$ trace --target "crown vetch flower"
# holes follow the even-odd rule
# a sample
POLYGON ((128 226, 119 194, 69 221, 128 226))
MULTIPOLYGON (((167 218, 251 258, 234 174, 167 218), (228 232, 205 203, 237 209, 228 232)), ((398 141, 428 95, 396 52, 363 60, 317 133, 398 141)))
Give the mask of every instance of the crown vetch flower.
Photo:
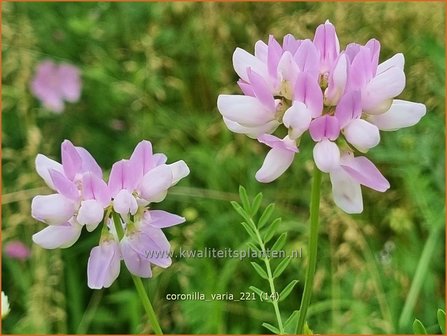
POLYGON ((414 125, 426 114, 426 106, 422 104, 395 99, 405 88, 404 56, 400 53, 379 64, 380 42, 373 38, 364 45, 349 43, 345 50, 341 50, 335 27, 328 21, 317 27, 313 40, 299 40, 289 34, 285 36, 281 46, 271 35, 267 44, 261 41, 256 42, 254 56, 238 47, 233 54, 233 67, 241 79, 237 82, 244 95, 222 95, 218 97, 217 105, 225 123, 230 130, 257 139, 271 148, 256 175, 258 181, 266 183, 275 180, 292 164, 300 139, 308 130, 315 144, 313 151, 314 160, 319 170, 330 174, 335 203, 347 213, 360 213, 363 209, 360 184, 384 193, 390 187, 388 182, 370 160, 363 156, 353 156, 356 151, 365 153, 380 143, 380 130, 389 131, 414 125), (289 134, 282 139, 273 135, 283 124, 289 134))
POLYGON ((35 197, 32 202, 32 217, 49 225, 45 229, 33 235, 33 241, 46 249, 70 247, 79 238, 83 225, 91 232, 104 220, 99 245, 92 249, 88 263, 88 285, 92 288, 109 287, 119 275, 122 258, 130 272, 141 277, 151 277, 151 264, 167 268, 171 263, 169 255, 170 245, 161 229, 184 222, 185 218, 160 210, 151 210, 149 204, 160 202, 166 197, 168 189, 189 174, 189 169, 185 162, 181 160, 171 164, 166 164, 167 159, 164 154, 153 154, 151 142, 143 141, 138 144, 129 160, 121 160, 114 164, 111 171, 108 184, 102 179, 102 171, 92 156, 83 147, 76 147, 66 139, 61 146, 62 164, 39 154, 36 159, 36 171, 56 193, 49 195, 35 197), (115 225, 119 225, 124 234, 120 237, 115 225), (119 223, 114 223, 113 218, 119 218, 119 223))
POLYGON ((45 60, 37 66, 35 75, 31 83, 31 91, 34 96, 39 99, 46 108, 56 113, 61 113, 64 109, 64 102, 74 102, 78 101, 81 93, 81 83, 79 71, 75 66, 68 64, 56 64, 50 60, 45 60))

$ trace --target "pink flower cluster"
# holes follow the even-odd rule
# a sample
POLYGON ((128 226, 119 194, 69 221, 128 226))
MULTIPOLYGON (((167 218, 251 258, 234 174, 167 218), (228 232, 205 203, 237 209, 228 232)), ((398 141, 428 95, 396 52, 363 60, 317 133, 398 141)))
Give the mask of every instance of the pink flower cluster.
POLYGON ((65 105, 65 101, 70 102, 75 102, 79 100, 81 92, 81 83, 79 71, 75 66, 68 64, 56 64, 50 60, 45 60, 37 66, 35 75, 31 83, 31 91, 34 96, 39 99, 46 108, 56 113, 60 113, 63 112, 65 105))
POLYGON ((36 157, 36 169, 38 173, 55 193, 48 195, 39 195, 32 200, 32 217, 48 225, 45 229, 33 235, 33 241, 44 248, 49 249, 70 247, 77 241, 84 226, 90 233, 103 221, 102 232, 99 245, 92 249, 88 263, 88 284, 90 288, 109 287, 118 276, 122 259, 131 273, 143 277, 151 277, 151 264, 166 268, 172 263, 169 255, 170 245, 161 229, 183 223, 185 218, 160 210, 149 209, 150 204, 161 202, 166 197, 168 189, 189 174, 189 169, 183 160, 166 165, 167 157, 163 154, 153 154, 151 142, 145 141, 139 142, 129 160, 121 160, 113 165, 108 182, 104 182, 102 170, 88 151, 81 147, 76 147, 66 139, 61 146, 62 164, 40 154, 36 157), (111 216, 119 219, 119 224, 124 232, 124 236, 120 238, 111 216))
POLYGON ((380 43, 373 38, 364 45, 354 43, 348 44, 345 50, 341 51, 337 35, 333 25, 328 21, 317 28, 313 40, 299 40, 289 34, 284 37, 282 45, 271 35, 267 44, 262 41, 256 42, 254 55, 238 47, 233 54, 233 66, 240 79, 238 83, 244 95, 220 95, 217 102, 218 108, 227 127, 234 132, 248 135, 271 148, 256 175, 258 181, 268 183, 279 177, 292 164, 295 154, 299 152, 298 146, 301 137, 308 131, 314 143, 313 155, 316 166, 323 172, 329 173, 335 202, 339 207, 348 213, 360 213, 363 209, 361 185, 383 192, 389 188, 389 183, 372 162, 364 156, 354 154, 365 153, 380 143, 380 131, 390 131, 416 124, 427 112, 424 104, 395 99, 405 88, 404 57, 400 52, 379 65, 380 43), (272 134, 278 129, 281 134, 281 124, 286 128, 286 136, 281 138, 272 134))

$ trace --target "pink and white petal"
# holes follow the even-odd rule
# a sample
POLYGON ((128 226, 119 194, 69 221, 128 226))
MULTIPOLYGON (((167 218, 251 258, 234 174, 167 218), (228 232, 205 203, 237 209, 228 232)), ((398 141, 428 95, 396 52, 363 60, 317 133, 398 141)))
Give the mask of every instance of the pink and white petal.
POLYGON ((46 223, 50 225, 60 225, 66 222, 74 215, 75 209, 75 204, 70 200, 64 196, 59 194, 53 194, 49 195, 39 195, 33 198, 31 208, 32 217, 38 220, 46 223))
POLYGON ((93 157, 85 148, 81 147, 75 147, 81 159, 82 164, 81 165, 81 171, 82 173, 89 172, 102 179, 102 170, 96 161, 93 157))
POLYGON ((267 154, 264 161, 262 166, 256 173, 255 177, 257 181, 264 183, 268 183, 273 181, 283 174, 290 166, 292 163, 294 158, 295 152, 284 149, 276 148, 272 148, 267 154))
POLYGON ((318 26, 316 30, 313 42, 319 52, 320 58, 320 73, 324 73, 329 71, 332 67, 333 63, 337 57, 339 53, 340 49, 338 38, 336 34, 335 28, 328 20, 327 22, 318 26))
POLYGON ((131 273, 140 277, 147 278, 152 277, 151 265, 149 261, 143 256, 137 253, 132 247, 129 241, 128 237, 124 237, 120 243, 121 254, 124 260, 126 266, 131 273))
POLYGON ((61 172, 51 169, 50 171, 50 175, 52 180, 56 191, 67 198, 75 202, 80 198, 80 194, 75 184, 66 177, 61 172))
POLYGON ((278 63, 279 63, 283 51, 281 46, 273 36, 274 35, 269 35, 267 54, 267 64, 268 72, 271 78, 276 78, 277 74, 278 63))
POLYGON ((113 201, 113 206, 114 210, 118 213, 124 218, 126 218, 129 214, 134 215, 135 215, 138 209, 138 205, 136 200, 134 196, 127 190, 126 189, 122 189, 115 197, 113 201))
POLYGON ((371 61, 371 50, 364 46, 360 46, 359 50, 352 61, 348 72, 349 76, 347 89, 352 90, 362 90, 367 84, 371 80, 373 72, 373 65, 371 61))
POLYGON ((390 109, 386 112, 382 114, 378 115, 372 115, 368 117, 368 121, 377 126, 380 130, 385 131, 393 131, 398 129, 412 126, 418 123, 421 119, 426 113, 426 107, 424 104, 401 100, 394 100, 390 109))
POLYGON ((140 179, 137 172, 133 168, 132 164, 127 160, 121 160, 113 164, 110 174, 109 178, 108 187, 112 198, 115 197, 120 190, 125 189, 133 190, 135 188, 136 184, 140 179))
POLYGON ((359 183, 365 186, 380 192, 384 192, 389 189, 390 185, 387 180, 370 160, 363 156, 357 157, 353 157, 353 155, 343 155, 340 165, 349 175, 359 183))
POLYGON ((340 163, 340 152, 338 147, 335 143, 328 140, 328 139, 324 139, 317 143, 314 147, 313 152, 313 156, 316 166, 323 172, 329 173, 334 169, 338 167, 340 163))
POLYGON ((238 85, 242 91, 244 95, 255 97, 255 93, 253 88, 251 84, 244 81, 240 79, 237 82, 238 85))
POLYGON ((168 188, 173 184, 174 178, 172 168, 167 165, 162 165, 157 167, 156 167, 145 174, 139 186, 140 194, 141 198, 149 202, 156 202, 160 200, 165 198, 161 196, 163 195, 165 196, 168 188))
POLYGON ((361 188, 359 183, 352 179, 342 168, 338 167, 330 172, 330 178, 332 186, 332 192, 334 201, 336 205, 344 211, 349 214, 357 214, 363 212, 363 202, 361 188))
POLYGON ((349 91, 343 95, 340 100, 337 106, 336 105, 335 116, 338 120, 340 128, 344 128, 347 124, 356 119, 360 116, 362 112, 361 99, 361 95, 359 91, 349 91))
POLYGON ((93 200, 88 200, 82 201, 76 219, 79 224, 86 226, 88 232, 93 232, 102 220, 104 216, 104 209, 101 203, 97 201, 92 199, 93 200))
POLYGON ((295 153, 299 152, 298 147, 297 149, 296 141, 292 139, 288 136, 286 136, 282 139, 279 138, 273 135, 267 134, 265 134, 260 136, 257 140, 261 143, 265 144, 271 148, 287 150, 295 153))
POLYGON ((299 71, 298 65, 296 64, 292 54, 288 51, 285 51, 281 57, 278 64, 277 71, 277 72, 282 80, 289 81, 290 83, 294 83, 296 82, 299 71))
POLYGON ((153 156, 153 167, 152 165, 151 169, 155 167, 159 166, 166 163, 167 161, 167 156, 165 154, 161 153, 155 153, 153 156))
POLYGON ((75 224, 70 224, 69 222, 59 225, 51 225, 33 235, 32 238, 33 242, 45 249, 66 248, 72 246, 79 238, 82 230, 82 226, 75 224))
POLYGON ((306 73, 313 79, 317 81, 319 74, 319 66, 320 66, 318 50, 317 49, 312 41, 308 39, 302 41, 294 56, 294 58, 301 72, 306 73))
POLYGON ((87 270, 88 288, 95 289, 108 288, 117 278, 120 272, 120 251, 118 243, 114 240, 110 241, 106 241, 95 247, 91 250, 89 259, 88 261, 87 270))
POLYGON ((82 166, 82 159, 75 146, 68 140, 64 140, 61 145, 61 150, 62 164, 64 171, 66 177, 73 181, 76 175, 81 172, 82 166))
POLYGON ((249 78, 251 86, 256 97, 268 110, 275 110, 275 102, 271 91, 267 83, 264 78, 250 68, 247 69, 247 74, 249 78))
POLYGON ((388 108, 384 110, 377 107, 382 106, 383 102, 398 96, 403 90, 405 86, 405 74, 399 67, 392 67, 380 73, 367 84, 366 89, 362 93, 362 104, 364 112, 370 114, 380 114, 386 112, 388 108))
POLYGON ((294 101, 303 102, 311 112, 314 119, 322 114, 323 104, 323 94, 320 86, 317 80, 307 73, 302 73, 302 72, 298 74, 294 89, 294 101))
POLYGON ((396 67, 402 70, 404 69, 405 59, 404 60, 404 55, 401 53, 399 53, 394 55, 394 56, 378 65, 377 71, 377 75, 384 72, 392 67, 396 67))
POLYGON ((267 66, 260 59, 256 57, 244 50, 240 48, 236 48, 233 54, 233 66, 235 71, 239 76, 242 79, 247 82, 249 82, 247 71, 248 68, 252 68, 256 72, 265 78, 268 78, 267 66))
POLYGON ((248 96, 238 95, 219 95, 217 102, 218 108, 223 117, 238 123, 243 126, 248 127, 257 127, 265 124, 271 121, 275 118, 276 109, 268 110, 257 98, 248 96))
POLYGON ((273 120, 263 125, 255 127, 246 127, 224 117, 223 120, 229 130, 235 133, 244 134, 254 139, 258 137, 263 134, 270 133, 274 132, 280 124, 277 120, 273 120))
POLYGON ((108 186, 102 179, 91 173, 87 173, 82 176, 83 195, 83 199, 86 200, 92 199, 97 200, 105 209, 109 205, 111 200, 111 196, 110 191, 108 186))
POLYGON ((152 145, 150 141, 144 140, 139 142, 135 148, 129 160, 129 161, 134 168, 134 172, 138 175, 137 181, 140 178, 151 169, 153 168, 153 154, 152 145))
POLYGON ((296 139, 300 137, 304 132, 308 130, 312 119, 311 112, 306 106, 305 104, 301 102, 295 101, 291 107, 287 109, 283 117, 283 122, 286 127, 289 128, 289 135, 292 139, 296 139))
POLYGON ((38 174, 45 182, 51 189, 55 190, 55 188, 54 184, 50 175, 50 170, 54 170, 60 173, 63 173, 63 166, 59 163, 39 153, 36 157, 35 164, 36 170, 38 174))
POLYGON ((340 128, 338 120, 335 116, 325 115, 315 119, 311 121, 309 128, 309 132, 311 136, 314 141, 320 141, 324 139, 328 139, 332 141, 338 138, 340 132, 340 128))
POLYGON ((282 46, 284 51, 287 51, 294 55, 298 49, 301 43, 301 40, 297 40, 292 34, 288 34, 284 36, 283 40, 283 44, 282 46))
POLYGON ((255 44, 255 57, 262 61, 262 62, 266 64, 267 62, 268 47, 266 43, 261 40, 258 40, 255 44))
POLYGON ((379 59, 380 49, 381 48, 380 43, 378 40, 373 38, 368 41, 365 45, 365 47, 369 48, 371 53, 370 52, 371 60, 371 75, 373 78, 376 74, 379 59))
POLYGON ((169 227, 183 223, 186 221, 185 218, 168 212, 160 210, 150 210, 145 213, 144 217, 145 223, 159 229, 169 227))
POLYGON ((171 186, 177 184, 180 180, 189 175, 190 171, 189 167, 187 165, 183 160, 180 160, 166 166, 171 167, 173 179, 171 186))
POLYGON ((365 120, 361 119, 356 119, 347 124, 348 125, 344 128, 343 133, 347 141, 350 143, 360 151, 365 152, 374 147, 378 145, 380 141, 380 133, 378 128, 373 124, 365 120))
POLYGON ((346 85, 348 76, 348 66, 349 62, 347 57, 345 53, 341 53, 338 58, 335 62, 335 66, 331 72, 329 77, 328 86, 325 92, 324 98, 325 104, 333 106, 337 104, 340 98, 343 94, 345 90, 346 85))
POLYGON ((138 253, 143 256, 152 263, 160 267, 165 268, 169 267, 172 263, 170 256, 170 244, 166 237, 161 229, 150 226, 143 223, 140 227, 141 231, 133 236, 134 237, 129 237, 133 249, 138 253))

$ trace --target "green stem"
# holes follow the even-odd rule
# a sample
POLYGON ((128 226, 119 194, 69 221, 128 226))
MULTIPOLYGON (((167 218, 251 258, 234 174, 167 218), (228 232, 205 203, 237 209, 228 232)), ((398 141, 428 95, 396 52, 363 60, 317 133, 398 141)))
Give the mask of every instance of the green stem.
POLYGON ((399 331, 404 331, 411 323, 411 316, 419 294, 420 290, 422 287, 425 278, 428 273, 428 269, 430 265, 430 260, 432 259, 438 240, 440 236, 438 226, 432 229, 423 249, 423 251, 419 260, 415 274, 408 294, 401 314, 398 323, 399 331))
MULTIPOLYGON (((267 257, 263 258, 263 259, 265 263, 272 297, 274 297, 276 292, 275 286, 270 264, 270 260, 267 257)), ((280 312, 278 302, 277 300, 272 299, 271 301, 273 305, 279 328, 280 334, 285 334, 285 333, 280 312)), ((260 235, 259 231, 254 224, 255 223, 252 223, 254 228, 256 228, 255 232, 258 239, 258 242, 262 250, 263 255, 265 256, 267 255, 264 243, 260 235)))
POLYGON ((317 250, 319 222, 320 191, 322 174, 319 169, 314 167, 311 195, 310 210, 310 232, 308 249, 309 259, 309 264, 306 273, 304 291, 301 302, 299 316, 297 333, 302 335, 307 312, 311 299, 312 290, 317 258, 317 250))
MULTIPOLYGON (((140 299, 146 312, 152 327, 154 331, 157 335, 163 335, 162 330, 158 322, 156 315, 149 298, 145 290, 142 280, 138 277, 132 274, 132 278, 134 283, 140 299)), ((121 241, 124 235, 124 231, 121 224, 121 220, 119 214, 113 212, 112 216, 113 216, 114 225, 116 229, 118 236, 121 241)))

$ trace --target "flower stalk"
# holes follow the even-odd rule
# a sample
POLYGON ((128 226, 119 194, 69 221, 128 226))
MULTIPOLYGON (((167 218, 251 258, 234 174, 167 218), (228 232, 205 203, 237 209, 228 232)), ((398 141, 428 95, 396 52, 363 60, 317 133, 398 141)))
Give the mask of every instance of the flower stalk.
POLYGON ((315 166, 313 174, 310 207, 310 224, 308 252, 309 256, 309 262, 306 273, 304 289, 300 307, 297 333, 302 335, 304 326, 308 308, 310 304, 314 277, 315 273, 317 257, 319 220, 319 215, 320 195, 322 174, 320 170, 315 166))
MULTIPOLYGON (((141 278, 131 274, 134 283, 139 297, 148 317, 155 334, 159 335, 163 335, 162 330, 158 322, 156 315, 149 298, 144 288, 141 278)), ((120 215, 113 211, 112 215, 115 228, 118 236, 121 241, 124 235, 124 231, 121 224, 120 215)))

